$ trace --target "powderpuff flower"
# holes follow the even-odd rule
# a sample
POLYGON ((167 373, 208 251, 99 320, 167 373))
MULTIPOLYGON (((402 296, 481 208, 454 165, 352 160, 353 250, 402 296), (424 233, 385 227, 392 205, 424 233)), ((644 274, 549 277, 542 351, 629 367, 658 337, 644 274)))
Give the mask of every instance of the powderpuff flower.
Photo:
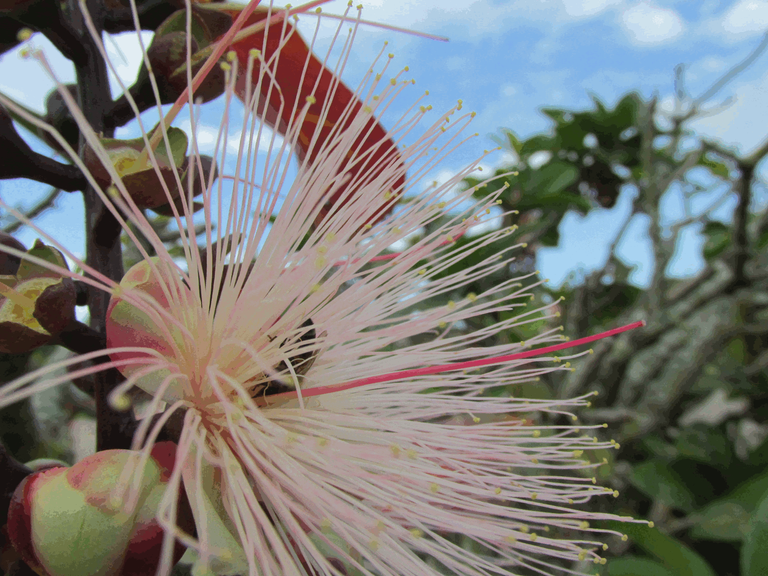
MULTIPOLYGON (((594 437, 596 427, 576 425, 574 412, 589 405, 588 395, 568 400, 529 400, 484 392, 532 381, 553 370, 570 370, 567 357, 552 354, 569 346, 558 330, 546 330, 525 343, 484 345, 514 327, 554 317, 551 306, 531 307, 532 276, 513 279, 461 300, 434 305, 470 284, 508 267, 517 249, 511 229, 501 229, 454 245, 471 227, 488 219, 502 188, 479 200, 456 185, 479 169, 482 157, 443 183, 423 189, 420 181, 460 145, 472 117, 460 105, 438 114, 420 98, 384 132, 378 119, 413 87, 383 51, 340 111, 333 101, 358 26, 342 22, 333 43, 340 55, 329 84, 310 76, 307 56, 295 81, 309 91, 305 99, 289 96, 278 69, 296 32, 281 12, 268 8, 256 14, 271 35, 259 50, 232 51, 223 66, 225 111, 215 144, 215 170, 203 170, 197 109, 191 106, 188 162, 154 153, 160 140, 171 151, 179 134, 162 122, 156 131, 142 128, 145 148, 129 160, 153 167, 181 236, 183 259, 171 255, 135 201, 125 175, 62 85, 59 90, 112 184, 104 186, 70 148, 71 160, 81 167, 142 258, 118 284, 92 269, 39 229, 39 234, 78 264, 84 275, 49 265, 64 277, 78 279, 110 295, 106 349, 66 361, 76 376, 114 366, 126 379, 110 396, 114 407, 129 408, 131 389, 138 388, 151 397, 146 414, 162 413, 159 421, 144 418, 133 445, 148 454, 163 423, 174 416, 184 418, 173 471, 157 515, 168 536, 159 574, 170 571, 174 536, 196 552, 198 574, 331 575, 473 575, 569 572, 576 561, 604 562, 601 521, 627 519, 587 510, 590 500, 614 493, 594 485, 588 453, 613 446, 594 437), (176 528, 177 501, 182 482, 195 518, 195 537, 176 528), (494 242, 501 246, 495 256, 462 268, 460 262, 494 242), (301 160, 292 182, 288 159, 293 149, 301 160), (479 317, 498 319, 472 331, 463 328, 479 317), (244 117, 233 124, 236 95, 244 101, 244 117), (80 363, 109 355, 107 361, 94 367, 80 363), (329 129, 307 133, 307 122, 329 129), (268 134, 267 125, 277 126, 282 138, 268 134), (193 188, 202 193, 197 215, 193 188), (408 245, 401 252, 390 252, 394 243, 408 245)), ((21 378, 0 390, 2 406, 71 378, 51 375, 58 363, 21 378)), ((68 148, 56 131, 29 117, 68 148)), ((129 482, 121 482, 128 503, 133 496, 129 482)))

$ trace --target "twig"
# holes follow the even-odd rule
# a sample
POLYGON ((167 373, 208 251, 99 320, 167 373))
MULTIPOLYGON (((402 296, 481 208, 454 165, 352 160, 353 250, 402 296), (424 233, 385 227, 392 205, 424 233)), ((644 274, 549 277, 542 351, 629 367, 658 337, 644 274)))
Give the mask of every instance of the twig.
POLYGON ((749 247, 747 227, 751 200, 751 191, 755 165, 748 164, 739 166, 742 174, 736 188, 739 200, 734 216, 733 243, 734 265, 734 271, 733 290, 748 285, 746 277, 746 264, 749 257, 749 247))
POLYGON ((739 74, 748 68, 768 47, 768 33, 766 33, 758 46, 740 63, 730 69, 708 89, 702 94, 694 100, 692 110, 696 110, 705 102, 711 98, 739 74))
MULTIPOLYGON (((32 220, 54 205, 54 203, 62 191, 61 189, 55 188, 49 192, 46 196, 30 209, 23 214, 27 219, 32 220)), ((11 234, 24 225, 23 221, 18 220, 2 228, 4 233, 11 234)))

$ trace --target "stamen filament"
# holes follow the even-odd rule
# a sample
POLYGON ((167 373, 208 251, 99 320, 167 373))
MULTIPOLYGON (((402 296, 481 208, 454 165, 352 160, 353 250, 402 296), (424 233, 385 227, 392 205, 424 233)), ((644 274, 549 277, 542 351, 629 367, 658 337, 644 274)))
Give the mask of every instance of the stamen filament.
MULTIPOLYGON (((623 333, 646 325, 645 321, 641 320, 627 325, 609 330, 598 334, 559 344, 523 352, 483 359, 407 370, 365 378, 343 383, 303 390, 301 394, 304 398, 339 392, 368 385, 394 381, 402 379, 435 374, 457 370, 465 370, 503 363, 515 360, 524 359, 578 346, 623 333)), ((275 400, 291 399, 297 397, 297 392, 288 392, 273 395, 265 399, 267 403, 271 403, 275 400)))

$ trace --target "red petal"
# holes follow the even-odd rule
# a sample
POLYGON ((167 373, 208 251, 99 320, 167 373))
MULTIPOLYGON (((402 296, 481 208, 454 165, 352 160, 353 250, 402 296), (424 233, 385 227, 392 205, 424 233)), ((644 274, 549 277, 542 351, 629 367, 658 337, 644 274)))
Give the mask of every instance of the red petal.
MULTIPOLYGON (((264 62, 268 62, 279 50, 280 54, 276 68, 270 68, 280 89, 280 94, 266 82, 262 82, 259 112, 264 111, 264 119, 282 135, 291 123, 294 110, 300 111, 310 95, 316 98, 300 128, 296 151, 301 161, 307 156, 313 162, 334 129, 341 121, 341 128, 346 130, 363 105, 344 84, 336 81, 334 76, 310 51, 307 45, 290 23, 278 22, 272 31, 269 27, 233 44, 231 48, 238 56, 240 73, 236 85, 236 93, 242 101, 245 97, 248 56, 251 49, 261 50, 264 62), (333 95, 323 126, 317 125, 325 100, 333 95), (349 106, 351 112, 342 118, 349 106), (286 28, 285 36, 281 32, 285 24, 286 28), (289 36, 280 49, 284 37, 289 36), (316 135, 317 141, 311 144, 316 135)), ((371 156, 351 167, 347 173, 350 177, 328 200, 317 219, 316 225, 326 216, 343 195, 350 193, 341 203, 346 203, 363 185, 367 184, 387 170, 397 176, 390 181, 388 188, 392 193, 391 200, 385 200, 385 190, 381 191, 382 207, 372 220, 378 220, 390 212, 405 183, 405 167, 394 143, 380 123, 372 118, 352 147, 345 163, 339 166, 339 173, 345 170, 351 156, 356 160, 371 151, 371 156)), ((248 18, 245 27, 267 19, 267 11, 258 9, 248 18)), ((259 61, 255 61, 252 73, 252 84, 257 87, 260 74, 259 61)), ((234 18, 238 12, 231 12, 234 18)))

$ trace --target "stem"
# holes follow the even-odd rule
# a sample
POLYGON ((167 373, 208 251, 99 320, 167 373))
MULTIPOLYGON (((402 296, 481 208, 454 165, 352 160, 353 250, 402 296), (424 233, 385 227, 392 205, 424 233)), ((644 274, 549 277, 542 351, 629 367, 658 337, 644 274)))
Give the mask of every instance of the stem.
MULTIPOLYGON (((112 102, 109 86, 106 65, 100 55, 95 42, 80 19, 81 6, 88 11, 97 30, 101 33, 106 10, 101 0, 87 0, 82 4, 69 0, 74 5, 72 13, 77 15, 82 44, 88 56, 85 64, 76 66, 80 106, 86 118, 95 132, 111 138, 112 130, 107 128, 105 119, 112 102)), ((89 186, 83 191, 86 215, 86 263, 118 283, 124 274, 120 241, 121 226, 104 205, 94 189, 89 186)), ((116 448, 130 448, 134 425, 132 413, 127 412, 122 413, 112 410, 107 401, 108 394, 121 380, 120 374, 114 369, 94 375, 95 385, 94 393, 97 411, 97 450, 116 448)), ((109 295, 101 291, 91 289, 88 300, 91 328, 98 333, 105 333, 107 307, 109 303, 109 295)), ((81 134, 79 155, 84 156, 86 144, 81 134)))

